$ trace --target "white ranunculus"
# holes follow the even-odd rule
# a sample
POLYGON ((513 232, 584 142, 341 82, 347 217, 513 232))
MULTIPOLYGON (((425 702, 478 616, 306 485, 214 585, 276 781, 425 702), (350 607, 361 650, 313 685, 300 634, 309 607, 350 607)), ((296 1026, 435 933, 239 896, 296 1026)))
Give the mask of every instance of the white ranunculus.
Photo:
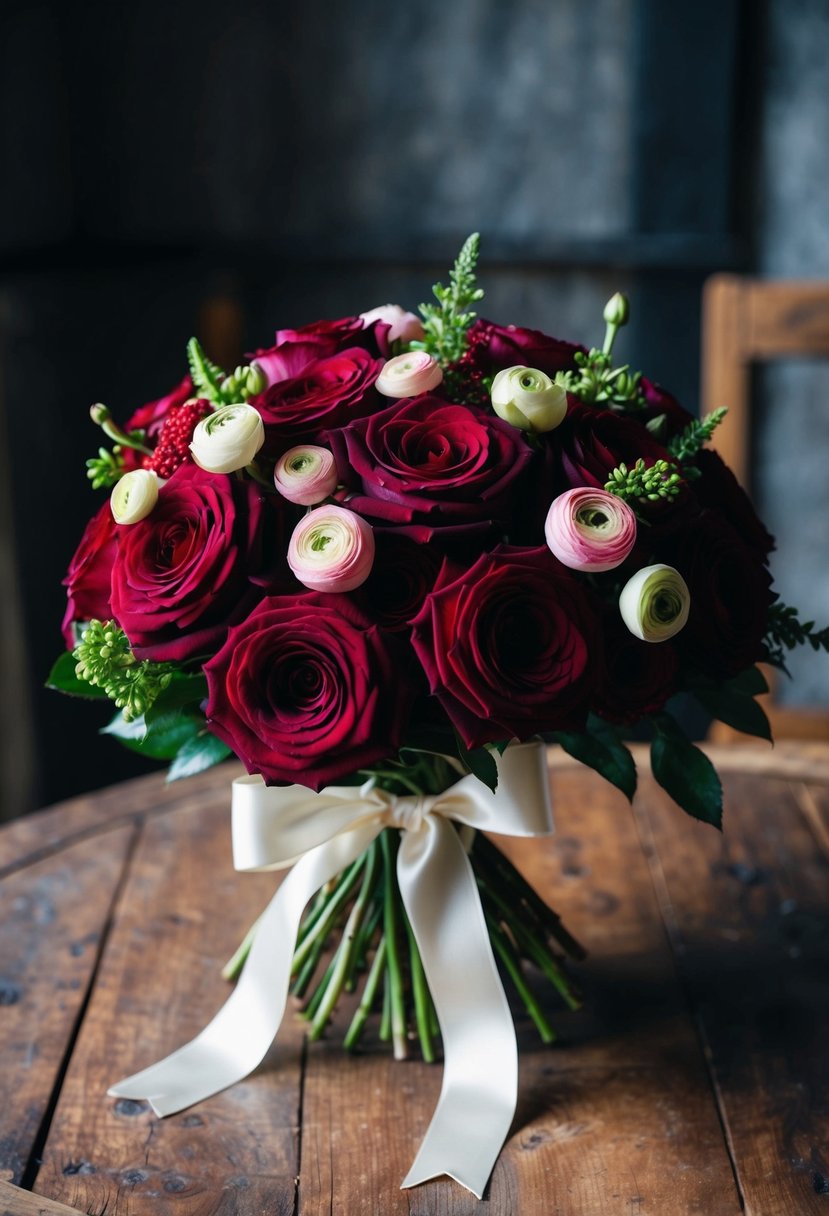
POLYGON ((552 431, 564 420, 567 408, 567 395, 565 389, 540 370, 518 365, 498 371, 492 383, 491 400, 493 409, 497 415, 519 429, 538 433, 552 431))
POLYGON ((619 606, 624 622, 632 634, 646 642, 659 642, 667 640, 683 629, 688 619, 690 604, 690 593, 684 580, 677 570, 665 564, 655 564, 641 569, 627 582, 620 595, 619 606))
POLYGON ((193 460, 200 467, 213 473, 230 473, 244 468, 251 463, 264 442, 264 425, 260 414, 252 405, 240 403, 222 407, 206 417, 196 426, 190 445, 193 460))
POLYGON ((157 502, 159 491, 159 479, 153 471, 145 469, 136 469, 124 474, 113 488, 110 499, 111 512, 116 523, 122 525, 135 524, 150 514, 157 502))

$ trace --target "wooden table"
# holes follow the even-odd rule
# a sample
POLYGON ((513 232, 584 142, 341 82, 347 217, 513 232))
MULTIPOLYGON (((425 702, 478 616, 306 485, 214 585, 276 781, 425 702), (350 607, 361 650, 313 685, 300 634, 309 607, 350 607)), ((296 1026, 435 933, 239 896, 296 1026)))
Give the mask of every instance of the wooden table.
MULTIPOLYGON (((512 854, 591 951, 578 970, 588 1006, 574 1015, 546 1002, 561 1037, 553 1048, 540 1048, 525 1017, 516 1015, 522 1061, 518 1112, 481 1209, 504 1216, 623 1214, 750 1216, 826 1216, 829 1212, 829 1107, 827 1103, 827 845, 829 841, 829 750, 781 745, 774 751, 732 747, 716 754, 726 788, 725 835, 688 820, 644 777, 633 811, 608 785, 565 758, 554 762, 553 781, 558 831, 550 842, 526 842, 512 854)), ((419 1062, 393 1063, 383 1047, 345 1058, 335 1038, 306 1047, 297 1014, 290 1015, 263 1065, 245 1082, 181 1114, 159 1121, 144 1103, 106 1098, 106 1085, 168 1052, 200 1029, 227 995, 218 969, 274 890, 273 875, 238 876, 231 867, 226 769, 168 787, 156 776, 126 783, 9 825, 0 832, 0 1048, 4 1091, 0 1112, 0 1215, 75 1211, 100 1214, 223 1213, 460 1216, 482 1206, 449 1179, 402 1193, 398 1188, 429 1120, 442 1070, 419 1062)))

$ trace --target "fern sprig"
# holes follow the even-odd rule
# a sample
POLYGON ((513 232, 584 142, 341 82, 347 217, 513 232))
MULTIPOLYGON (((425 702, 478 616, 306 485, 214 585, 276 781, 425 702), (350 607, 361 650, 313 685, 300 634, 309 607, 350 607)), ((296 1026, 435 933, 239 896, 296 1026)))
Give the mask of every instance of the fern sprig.
POLYGON ((449 275, 449 287, 437 282, 432 289, 439 304, 421 303, 419 310, 423 318, 425 334, 423 341, 411 343, 413 348, 425 350, 445 366, 459 360, 468 346, 467 333, 477 314, 470 306, 483 298, 484 291, 477 287, 475 274, 479 251, 480 236, 475 232, 467 238, 449 275))
POLYGON ((765 639, 766 659, 769 663, 785 670, 785 653, 800 645, 809 644, 815 652, 821 650, 829 653, 829 626, 816 631, 814 621, 800 622, 797 609, 778 601, 770 609, 765 639))
POLYGON ((222 383, 226 378, 224 370, 208 358, 201 345, 196 338, 192 336, 187 345, 187 357, 192 381, 197 395, 212 402, 223 403, 222 383))
POLYGON ((680 434, 671 439, 668 445, 668 449, 674 458, 681 463, 691 460, 695 457, 712 435, 717 426, 723 421, 727 413, 727 408, 719 408, 706 415, 703 419, 693 419, 680 434))

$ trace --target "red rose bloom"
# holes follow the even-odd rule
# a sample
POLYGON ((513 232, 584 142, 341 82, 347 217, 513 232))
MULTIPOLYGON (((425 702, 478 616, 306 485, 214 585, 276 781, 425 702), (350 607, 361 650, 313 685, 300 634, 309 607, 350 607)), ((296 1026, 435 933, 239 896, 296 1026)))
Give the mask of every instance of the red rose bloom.
POLYGON ((566 418, 559 427, 544 438, 553 460, 554 496, 570 488, 590 486, 603 488, 613 469, 623 462, 630 468, 642 457, 648 467, 660 459, 671 461, 670 453, 638 422, 607 410, 585 405, 570 396, 566 418))
POLYGON ((560 371, 569 370, 575 368, 574 355, 580 351, 586 353, 586 347, 550 337, 540 331, 513 326, 500 326, 479 318, 469 330, 469 350, 472 362, 486 371, 491 372, 518 365, 528 366, 542 371, 551 377, 560 371))
POLYGON ((633 724, 645 715, 661 710, 678 688, 678 660, 675 646, 668 641, 657 644, 644 642, 631 633, 624 624, 617 608, 602 618, 603 645, 591 708, 601 717, 609 722, 626 725, 633 724))
POLYGON ((380 400, 373 386, 385 361, 373 357, 360 347, 352 347, 327 357, 314 359, 290 377, 273 383, 261 394, 251 397, 249 401, 261 414, 266 430, 266 450, 271 454, 277 454, 295 444, 305 441, 314 441, 322 430, 343 425, 376 409, 380 400))
POLYGON ((487 528, 491 521, 503 519, 523 472, 534 455, 520 431, 489 413, 426 394, 396 402, 385 410, 328 435, 338 466, 354 494, 347 500, 350 508, 374 521, 400 525, 428 525, 408 530, 418 540, 430 539, 432 526, 444 534, 474 524, 487 528))
POLYGON ((71 562, 63 583, 67 588, 67 606, 62 626, 63 635, 68 649, 73 649, 76 643, 72 624, 93 619, 110 620, 111 572, 117 549, 117 528, 108 501, 99 509, 86 526, 79 546, 71 562))
POLYGON ((203 471, 195 465, 182 465, 160 489, 158 502, 150 515, 137 523, 119 528, 119 547, 112 570, 112 611, 139 657, 160 660, 181 660, 214 651, 223 640, 229 624, 244 617, 263 593, 263 528, 276 514, 253 483, 203 471))
POLYGON ((371 574, 354 595, 370 617, 388 631, 403 631, 420 610, 427 594, 434 586, 441 564, 441 557, 434 546, 420 544, 395 530, 375 532, 376 554, 371 574))
POLYGON ((124 429, 128 432, 135 430, 144 430, 151 447, 153 442, 158 436, 172 408, 182 404, 195 395, 192 381, 188 375, 177 386, 164 396, 137 409, 127 422, 124 429))
POLYGON ((558 729, 583 730, 592 687, 593 657, 598 637, 596 615, 587 592, 546 548, 522 549, 501 545, 463 573, 446 561, 436 584, 413 624, 412 642, 428 678, 430 687, 468 747, 558 729))
POLYGON ((245 621, 231 629, 224 647, 204 666, 209 688, 207 715, 211 730, 229 746, 251 772, 259 772, 269 784, 301 783, 316 790, 398 751, 409 704, 391 641, 344 595, 313 593, 265 598, 245 621))
POLYGON ((692 482, 693 494, 701 506, 720 512, 748 545, 755 549, 762 557, 767 558, 775 546, 775 540, 758 517, 750 500, 731 470, 713 449, 702 449, 693 460, 702 476, 692 482))
POLYGON ((640 381, 640 389, 645 401, 645 407, 638 415, 641 419, 643 425, 662 416, 665 420, 664 427, 664 434, 660 431, 659 438, 672 438, 681 433, 695 417, 681 405, 673 395, 656 383, 642 377, 640 381))

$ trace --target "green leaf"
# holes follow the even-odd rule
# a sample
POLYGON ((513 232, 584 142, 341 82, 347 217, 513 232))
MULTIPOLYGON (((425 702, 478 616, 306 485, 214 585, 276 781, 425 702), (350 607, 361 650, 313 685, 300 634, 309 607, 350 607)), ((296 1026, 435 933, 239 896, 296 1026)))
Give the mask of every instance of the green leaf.
POLYGON ((194 775, 220 762, 232 754, 231 749, 222 741, 208 732, 202 732, 186 741, 179 750, 169 770, 166 780, 170 782, 194 775))
POLYGON ((664 712, 652 718, 656 733, 651 745, 651 765, 654 778, 678 805, 692 816, 721 829, 722 821, 722 787, 714 766, 701 750, 689 741, 674 719, 664 712))
POLYGON ((146 713, 145 717, 148 724, 174 709, 189 705, 197 705, 207 697, 208 691, 206 678, 202 673, 189 674, 175 672, 166 688, 161 691, 153 704, 146 713))
POLYGON ((141 716, 128 723, 120 712, 101 732, 113 736, 131 750, 155 759, 173 760, 186 742, 205 728, 203 715, 178 709, 159 716, 149 723, 141 716))
POLYGON ((732 679, 727 682, 729 688, 748 696, 755 696, 768 692, 769 686, 761 670, 757 667, 750 667, 732 679))
POLYGON ((107 695, 103 689, 78 678, 75 672, 77 661, 71 651, 66 651, 57 660, 51 670, 46 682, 46 687, 57 690, 69 695, 86 699, 107 699, 107 695))
POLYGON ((553 737, 568 754, 596 771, 624 794, 631 802, 636 791, 637 783, 637 773, 633 757, 612 726, 591 713, 588 719, 586 732, 554 732, 553 737))
POLYGON ((714 689, 702 688, 694 689, 695 697, 713 717, 740 732, 772 741, 771 726, 763 709, 754 698, 725 685, 714 689))
POLYGON ((467 770, 473 774, 494 793, 498 783, 498 771, 496 761, 491 751, 484 747, 469 750, 464 743, 460 736, 456 735, 456 743, 459 757, 467 770))

